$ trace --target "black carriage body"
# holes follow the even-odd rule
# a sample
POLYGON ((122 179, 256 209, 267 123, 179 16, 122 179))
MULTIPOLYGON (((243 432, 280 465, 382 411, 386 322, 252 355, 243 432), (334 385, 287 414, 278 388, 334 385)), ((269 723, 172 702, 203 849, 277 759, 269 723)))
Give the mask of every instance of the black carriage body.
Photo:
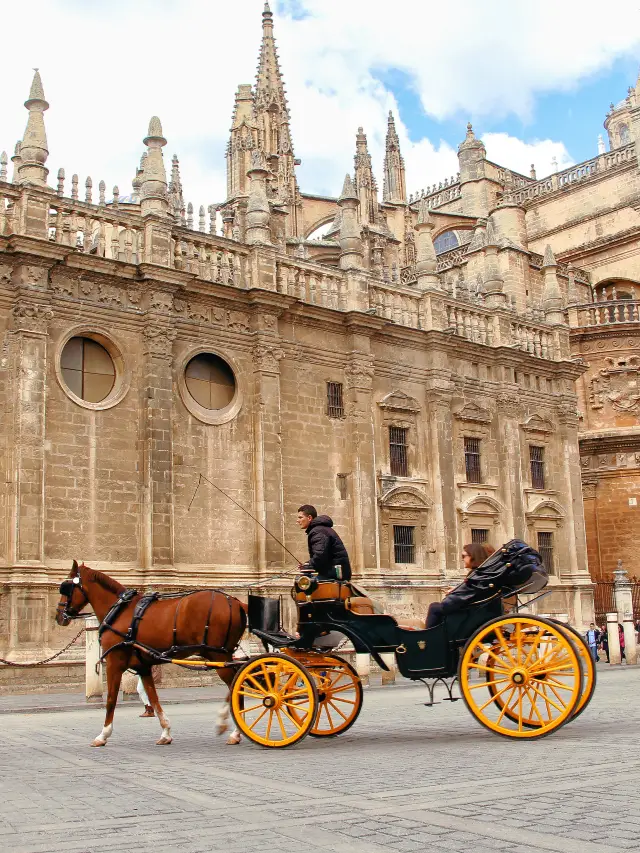
POLYGON ((373 603, 369 608, 357 605, 371 601, 351 582, 324 581, 312 576, 307 591, 296 588, 292 592, 298 608, 298 638, 287 634, 280 627, 280 600, 249 596, 249 629, 268 645, 305 651, 323 649, 323 638, 330 634, 340 634, 350 640, 357 653, 370 653, 382 669, 389 669, 380 655, 395 652, 398 670, 409 679, 447 678, 456 676, 461 649, 478 628, 503 614, 503 598, 518 590, 535 592, 545 585, 547 578, 536 551, 516 539, 507 544, 468 577, 465 584, 459 587, 459 606, 452 612, 446 613, 441 624, 429 629, 419 630, 401 627, 393 616, 374 612, 373 603), (527 589, 533 575, 534 580, 527 589))

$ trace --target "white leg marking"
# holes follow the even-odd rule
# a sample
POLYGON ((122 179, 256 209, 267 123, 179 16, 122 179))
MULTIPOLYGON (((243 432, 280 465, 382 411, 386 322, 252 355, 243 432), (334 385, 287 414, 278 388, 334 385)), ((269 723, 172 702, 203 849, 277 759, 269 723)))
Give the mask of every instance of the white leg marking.
POLYGON ((159 715, 159 719, 162 730, 161 738, 157 741, 157 745, 166 745, 171 743, 172 739, 170 727, 170 722, 168 718, 164 715, 164 711, 159 715))
POLYGON ((216 729, 217 735, 221 735, 228 730, 229 705, 226 701, 220 708, 218 712, 218 721, 216 729))
POLYGON ((235 745, 240 744, 241 740, 241 735, 240 731, 236 728, 229 736, 227 740, 227 745, 235 745))
POLYGON ((108 739, 111 735, 113 731, 113 724, 103 727, 101 734, 92 742, 92 746, 98 747, 106 745, 108 739))

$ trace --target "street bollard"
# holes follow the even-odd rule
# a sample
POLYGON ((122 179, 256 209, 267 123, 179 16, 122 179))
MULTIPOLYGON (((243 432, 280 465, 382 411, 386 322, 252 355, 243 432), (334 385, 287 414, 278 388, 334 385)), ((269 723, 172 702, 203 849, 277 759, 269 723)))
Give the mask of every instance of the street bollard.
POLYGON ((138 676, 132 672, 127 671, 122 675, 121 685, 123 701, 139 701, 139 696, 137 692, 137 682, 138 676))
POLYGON ((623 567, 622 560, 618 560, 617 568, 614 572, 614 593, 619 622, 623 625, 625 659, 627 664, 635 664, 637 660, 636 638, 633 620, 633 606, 632 585, 627 572, 623 567))
POLYGON ((395 653, 381 653, 380 656, 383 661, 389 668, 388 672, 382 670, 381 675, 381 681, 382 685, 394 684, 396 680, 396 662, 395 653))
POLYGON ((370 682, 370 655, 367 653, 356 653, 355 658, 355 667, 359 677, 363 686, 369 686, 370 682))
POLYGON ((98 634, 99 622, 96 617, 90 617, 86 619, 85 628, 85 690, 87 702, 101 702, 103 697, 102 665, 97 666, 100 655, 100 646, 98 634), (99 671, 96 673, 96 666, 99 671))
POLYGON ((623 619, 623 625, 625 648, 625 660, 628 665, 632 665, 637 663, 637 648, 636 635, 633 618, 630 616, 625 615, 623 619))
POLYGON ((609 654, 609 663, 612 665, 621 663, 621 655, 618 624, 618 613, 606 613, 609 654))

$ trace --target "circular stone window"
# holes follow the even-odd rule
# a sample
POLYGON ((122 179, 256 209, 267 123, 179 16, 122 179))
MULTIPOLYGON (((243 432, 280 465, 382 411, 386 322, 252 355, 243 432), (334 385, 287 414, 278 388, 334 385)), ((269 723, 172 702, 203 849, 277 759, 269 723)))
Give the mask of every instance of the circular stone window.
POLYGON ((106 348, 96 341, 88 337, 74 336, 69 339, 62 349, 60 360, 60 371, 62 379, 68 390, 79 399, 88 403, 98 404, 105 400, 111 393, 114 387, 116 379, 116 368, 113 360, 106 348))
POLYGON ((201 421, 211 424, 222 424, 234 418, 241 406, 241 392, 236 379, 236 369, 226 359, 212 352, 192 352, 185 355, 178 378, 178 384, 183 401, 189 411, 201 421))
POLYGON ((201 353, 190 360, 185 370, 185 381, 188 391, 196 402, 205 409, 217 411, 224 409, 231 403, 235 394, 236 385, 233 373, 229 365, 220 357, 210 353, 201 353))

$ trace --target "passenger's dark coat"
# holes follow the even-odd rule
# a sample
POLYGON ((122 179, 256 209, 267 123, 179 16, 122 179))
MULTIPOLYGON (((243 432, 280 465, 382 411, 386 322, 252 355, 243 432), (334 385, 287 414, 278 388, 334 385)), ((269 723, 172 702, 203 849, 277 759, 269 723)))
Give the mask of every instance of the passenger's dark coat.
POLYGON ((335 578, 336 574, 334 566, 339 565, 342 570, 342 580, 348 580, 351 576, 351 570, 349 558, 345 547, 341 539, 333 528, 333 522, 331 518, 325 515, 321 515, 313 519, 306 530, 310 558, 305 567, 313 570, 324 577, 335 578))

